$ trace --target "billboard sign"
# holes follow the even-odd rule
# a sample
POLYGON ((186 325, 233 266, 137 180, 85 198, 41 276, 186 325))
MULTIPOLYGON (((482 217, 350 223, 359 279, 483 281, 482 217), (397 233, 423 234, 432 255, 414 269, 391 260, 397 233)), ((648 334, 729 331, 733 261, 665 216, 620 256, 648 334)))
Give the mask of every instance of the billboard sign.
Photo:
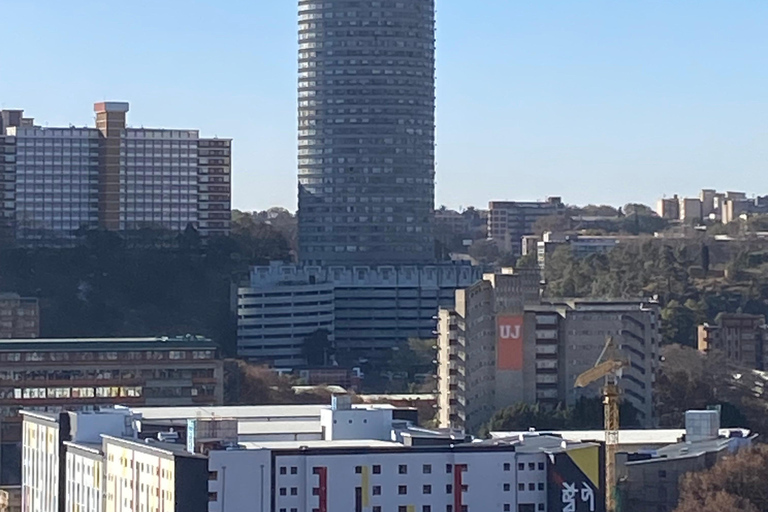
POLYGON ((523 366, 523 333, 524 317, 521 315, 499 315, 497 318, 497 368, 501 370, 522 370, 523 366))
POLYGON ((554 512, 605 512, 604 480, 604 476, 602 471, 603 451, 601 446, 590 446, 549 455, 548 472, 548 510, 554 512))

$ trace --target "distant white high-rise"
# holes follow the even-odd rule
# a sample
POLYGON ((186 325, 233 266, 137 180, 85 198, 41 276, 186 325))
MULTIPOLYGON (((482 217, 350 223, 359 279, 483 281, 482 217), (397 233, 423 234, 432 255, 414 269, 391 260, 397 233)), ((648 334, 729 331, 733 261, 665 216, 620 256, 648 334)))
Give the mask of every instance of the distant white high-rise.
POLYGON ((305 264, 415 264, 431 262, 434 258, 432 219, 434 202, 435 23, 434 0, 381 1, 365 0, 299 0, 299 258, 305 264))

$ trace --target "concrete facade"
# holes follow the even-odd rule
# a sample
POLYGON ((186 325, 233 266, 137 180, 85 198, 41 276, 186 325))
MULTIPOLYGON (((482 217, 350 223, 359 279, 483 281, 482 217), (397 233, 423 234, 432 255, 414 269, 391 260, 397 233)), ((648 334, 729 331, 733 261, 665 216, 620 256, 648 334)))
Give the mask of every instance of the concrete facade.
POLYGON ((333 0, 322 2, 299 0, 299 177, 299 260, 308 264, 357 264, 364 265, 429 263, 435 260, 433 232, 435 95, 434 75, 435 29, 434 0, 414 0, 399 2, 333 0))
POLYGON ((765 343, 766 333, 765 316, 735 313, 721 313, 714 324, 706 323, 698 326, 698 349, 705 353, 717 351, 725 355, 728 360, 744 367, 759 370, 765 370, 768 359, 768 348, 765 343))
POLYGON ((480 283, 462 293, 471 296, 468 309, 457 296, 457 309, 451 310, 441 309, 438 340, 439 418, 441 427, 462 428, 474 433, 499 409, 521 402, 554 406, 560 403, 571 406, 581 397, 599 396, 599 385, 594 385, 581 390, 574 389, 575 378, 595 364, 605 344, 607 336, 613 336, 630 365, 624 369, 620 383, 624 399, 636 408, 642 426, 654 427, 652 388, 658 366, 658 349, 660 341, 658 304, 647 301, 544 300, 539 305, 529 302, 513 315, 496 307, 487 286, 480 283), (520 327, 516 348, 518 360, 508 364, 503 353, 503 325, 515 325, 520 327))
POLYGON ((517 372, 503 372, 497 369, 497 319, 501 314, 522 316, 525 305, 539 303, 538 271, 522 273, 489 274, 471 286, 456 291, 454 308, 441 308, 438 317, 438 381, 439 391, 438 404, 440 425, 445 428, 452 427, 463 428, 473 432, 499 408, 510 404, 505 401, 508 396, 500 387, 509 386, 522 390, 526 380, 517 372))
POLYGON ((294 333, 289 338, 280 338, 280 344, 300 345, 305 332, 314 331, 323 325, 331 326, 337 355, 348 359, 359 357, 384 357, 395 347, 412 338, 433 339, 439 307, 453 305, 454 291, 474 283, 483 274, 480 268, 462 264, 450 264, 415 266, 341 266, 321 267, 288 265, 274 262, 271 266, 252 267, 249 286, 238 289, 238 354, 243 357, 280 364, 300 360, 301 346, 293 346, 287 356, 267 344, 268 336, 282 336, 268 317, 253 317, 269 310, 259 308, 269 303, 275 305, 276 314, 292 315, 279 321, 294 333))

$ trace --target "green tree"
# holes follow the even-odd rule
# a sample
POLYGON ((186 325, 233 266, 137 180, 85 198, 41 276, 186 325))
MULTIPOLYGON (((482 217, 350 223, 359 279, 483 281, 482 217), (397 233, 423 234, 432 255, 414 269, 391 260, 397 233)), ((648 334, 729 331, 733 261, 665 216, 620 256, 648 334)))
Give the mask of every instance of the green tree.
POLYGON ((324 329, 318 329, 304 338, 302 346, 302 350, 303 356, 309 366, 325 366, 329 364, 331 357, 335 355, 335 350, 334 345, 330 339, 330 334, 328 330, 324 329))

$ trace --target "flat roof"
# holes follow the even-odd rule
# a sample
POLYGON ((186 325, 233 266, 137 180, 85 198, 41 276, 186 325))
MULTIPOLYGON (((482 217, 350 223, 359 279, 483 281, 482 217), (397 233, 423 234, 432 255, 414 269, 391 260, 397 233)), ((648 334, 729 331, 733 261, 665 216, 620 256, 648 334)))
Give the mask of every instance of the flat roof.
POLYGON ((267 422, 278 419, 285 420, 292 418, 298 421, 304 418, 315 418, 319 421, 321 410, 330 407, 326 405, 306 404, 308 405, 264 405, 242 406, 195 406, 173 407, 131 407, 132 411, 141 414, 142 420, 203 419, 209 418, 232 419, 244 419, 260 420, 267 422))
POLYGON ((387 441, 368 439, 353 440, 316 440, 294 441, 254 442, 238 443, 247 449, 293 450, 305 449, 329 449, 352 448, 389 448, 393 449, 404 448, 403 444, 391 441, 387 441))
POLYGON ((112 436, 105 434, 101 434, 102 438, 107 441, 141 451, 149 452, 158 451, 166 455, 170 455, 194 458, 207 458, 203 454, 191 453, 186 449, 186 444, 164 442, 149 438, 144 440, 112 436))
MULTIPOLYGON (((619 431, 619 445, 666 445, 678 443, 686 433, 685 429, 628 429, 619 431)), ((553 435, 568 441, 583 442, 605 442, 605 430, 580 430, 578 431, 541 431, 536 433, 543 435, 553 435)), ((528 434, 532 432, 525 431, 521 432, 491 432, 492 439, 500 439, 510 437, 518 437, 522 434, 528 434)), ((732 431, 740 432, 742 437, 748 437, 751 432, 747 429, 730 428, 728 429, 720 429, 719 434, 724 437, 729 437, 732 431)))
MULTIPOLYGON (((142 415, 142 420, 146 421, 200 419, 212 418, 245 420, 269 422, 278 421, 319 421, 322 410, 330 409, 330 404, 292 404, 290 405, 258 405, 236 406, 194 406, 172 407, 131 407, 131 410, 142 415)), ((397 410, 397 407, 385 403, 383 404, 352 404, 353 410, 397 410)))
POLYGON ((219 346, 210 339, 200 336, 180 336, 176 337, 158 336, 156 337, 124 337, 102 338, 45 338, 23 339, 6 339, 0 340, 0 351, 16 351, 23 350, 46 351, 97 350, 145 350, 183 348, 206 348, 215 349, 219 346))
POLYGON ((540 434, 529 432, 514 436, 495 438, 476 442, 475 444, 490 446, 497 446, 507 444, 515 447, 515 451, 519 453, 557 453, 584 448, 599 446, 599 444, 594 442, 585 442, 568 440, 555 435, 540 434))

